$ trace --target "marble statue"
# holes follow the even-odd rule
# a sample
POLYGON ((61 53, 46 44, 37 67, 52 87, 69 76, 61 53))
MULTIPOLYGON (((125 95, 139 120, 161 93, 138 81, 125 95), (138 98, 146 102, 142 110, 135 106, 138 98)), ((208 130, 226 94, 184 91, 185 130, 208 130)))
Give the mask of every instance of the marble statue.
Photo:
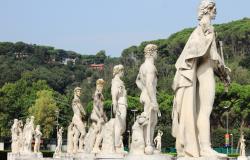
POLYGON ((80 101, 81 89, 80 87, 76 87, 74 90, 74 98, 72 103, 72 107, 74 114, 72 120, 72 121, 74 125, 78 130, 80 132, 79 145, 79 149, 78 147, 79 152, 81 152, 83 151, 84 143, 84 139, 86 132, 86 127, 85 123, 83 123, 82 119, 86 114, 86 113, 80 101))
POLYGON ((72 121, 68 127, 67 138, 67 153, 72 154, 73 153, 74 145, 73 136, 74 138, 74 123, 73 125, 72 121))
POLYGON ((144 111, 149 119, 148 123, 145 127, 144 132, 146 146, 145 149, 145 153, 151 155, 149 154, 153 154, 154 150, 153 145, 153 139, 155 128, 156 125, 158 120, 158 116, 161 116, 159 108, 156 97, 157 75, 157 71, 154 62, 157 57, 157 46, 153 44, 149 44, 144 48, 145 61, 141 66, 136 81, 137 87, 141 90, 140 101, 144 106, 144 111))
POLYGON ((55 150, 55 154, 57 155, 62 153, 62 148, 63 138, 62 140, 63 136, 63 127, 61 127, 58 132, 57 135, 57 146, 55 150))
POLYGON ((96 131, 95 129, 96 134, 96 138, 93 150, 91 151, 94 153, 98 153, 100 152, 100 148, 103 136, 103 127, 105 123, 107 120, 106 114, 104 112, 104 107, 103 103, 104 99, 102 92, 104 85, 105 81, 102 79, 98 79, 96 82, 96 90, 93 98, 94 100, 93 105, 93 109, 91 115, 91 117, 92 123, 96 123, 96 131))
POLYGON ((11 145, 12 153, 19 153, 20 150, 19 145, 19 141, 18 137, 19 139, 19 133, 20 135, 18 128, 18 119, 14 119, 14 123, 11 128, 12 137, 12 141, 11 145))
POLYGON ((92 112, 90 116, 91 122, 92 123, 86 136, 84 143, 85 147, 84 148, 85 152, 90 153, 98 153, 100 152, 100 148, 103 137, 103 128, 107 120, 106 113, 105 115, 103 103, 104 99, 102 92, 104 85, 105 81, 102 79, 98 79, 96 82, 96 90, 93 96, 93 108, 92 112))
POLYGON ((27 153, 31 153, 32 151, 32 143, 34 132, 34 116, 31 116, 29 120, 29 118, 26 119, 26 123, 24 127, 23 135, 24 139, 24 151, 22 152, 27 153))
POLYGON ((160 130, 158 130, 158 133, 154 140, 154 141, 156 148, 156 149, 158 152, 159 154, 161 151, 161 139, 163 138, 161 138, 163 134, 164 133, 160 130))
POLYGON ((145 146, 144 129, 147 124, 148 124, 149 120, 146 113, 144 112, 140 114, 142 115, 137 116, 136 120, 132 127, 132 140, 130 150, 130 154, 135 154, 142 155, 144 154, 145 146))
POLYGON ((236 159, 239 160, 248 160, 247 156, 246 155, 246 148, 245 141, 246 141, 244 137, 244 135, 245 134, 241 133, 240 142, 240 154, 239 152, 240 156, 236 159))
POLYGON ((39 153, 40 151, 40 147, 42 134, 40 130, 40 125, 37 125, 34 133, 35 142, 34 149, 34 153, 39 153))
POLYGON ((172 117, 173 119, 172 134, 176 139, 176 147, 178 156, 197 157, 208 157, 213 156, 218 157, 225 157, 225 155, 218 153, 211 148, 210 131, 210 122, 209 120, 213 105, 215 94, 215 86, 214 71, 224 83, 226 87, 230 85, 230 77, 228 76, 230 69, 226 67, 222 59, 224 59, 218 53, 216 45, 215 34, 214 28, 210 22, 215 19, 216 13, 216 3, 212 0, 202 0, 199 9, 198 17, 199 23, 197 27, 192 33, 175 65, 177 71, 176 72, 172 86, 175 94, 172 117))
POLYGON ((116 153, 124 153, 124 149, 122 145, 121 144, 121 138, 126 129, 126 124, 127 106, 127 94, 124 83, 123 82, 121 79, 124 75, 124 69, 123 65, 116 65, 115 67, 114 65, 113 74, 114 78, 112 80, 111 92, 112 96, 113 111, 115 115, 114 127, 114 131, 115 149, 116 153))

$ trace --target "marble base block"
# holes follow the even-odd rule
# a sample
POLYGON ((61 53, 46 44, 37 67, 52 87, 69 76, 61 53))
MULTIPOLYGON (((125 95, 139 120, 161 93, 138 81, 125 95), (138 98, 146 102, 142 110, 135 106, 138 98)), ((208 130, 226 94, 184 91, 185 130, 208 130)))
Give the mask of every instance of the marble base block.
POLYGON ((96 155, 96 160, 124 160, 124 159, 126 155, 124 154, 118 154, 114 153, 110 154, 112 153, 108 154, 101 153, 96 155))
POLYGON ((228 160, 228 158, 224 158, 212 157, 201 157, 197 158, 187 157, 180 157, 176 159, 179 160, 228 160))
POLYGON ((245 156, 240 156, 236 159, 239 160, 247 160, 249 159, 245 156))
POLYGON ((56 155, 56 152, 53 156, 53 159, 56 160, 73 160, 73 155, 66 153, 57 153, 56 155))
POLYGON ((95 154, 87 153, 76 153, 78 154, 74 154, 73 158, 74 156, 74 160, 95 160, 95 154))
POLYGON ((129 154, 123 159, 126 160, 171 160, 174 158, 171 156, 166 154, 162 154, 146 155, 139 155, 129 154))
POLYGON ((8 153, 7 158, 7 160, 38 160, 43 159, 43 157, 42 153, 8 153))

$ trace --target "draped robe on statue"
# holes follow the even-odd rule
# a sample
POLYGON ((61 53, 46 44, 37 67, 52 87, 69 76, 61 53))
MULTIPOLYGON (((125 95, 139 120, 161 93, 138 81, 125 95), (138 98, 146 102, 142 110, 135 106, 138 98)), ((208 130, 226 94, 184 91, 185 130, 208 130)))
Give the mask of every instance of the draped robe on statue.
POLYGON ((181 147, 182 152, 197 158, 200 154, 200 151, 198 135, 197 122, 197 118, 199 107, 199 102, 198 104, 199 96, 197 90, 197 77, 196 73, 197 69, 197 62, 199 58, 206 56, 212 61, 216 63, 220 62, 222 63, 220 55, 218 54, 215 40, 215 36, 212 25, 210 28, 211 32, 205 35, 203 30, 200 24, 193 32, 191 35, 175 65, 177 70, 174 79, 173 85, 172 87, 175 93, 173 108, 172 119, 173 117, 172 136, 176 137, 176 141, 181 147))

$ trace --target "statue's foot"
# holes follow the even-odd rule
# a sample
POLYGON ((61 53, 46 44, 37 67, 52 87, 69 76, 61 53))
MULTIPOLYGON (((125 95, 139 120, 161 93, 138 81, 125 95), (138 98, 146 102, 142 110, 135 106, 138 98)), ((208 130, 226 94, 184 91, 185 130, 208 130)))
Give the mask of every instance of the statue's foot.
POLYGON ((151 146, 146 146, 145 150, 145 154, 150 155, 152 155, 154 151, 154 148, 151 146))
POLYGON ((120 147, 116 147, 115 152, 118 154, 127 154, 128 152, 124 150, 124 149, 120 147))
POLYGON ((160 154, 161 152, 161 151, 156 149, 156 151, 155 149, 153 153, 156 154, 160 154))
POLYGON ((95 148, 97 147, 93 148, 92 152, 90 153, 95 153, 93 154, 100 153, 101 152, 100 148, 95 148))
POLYGON ((201 149, 200 154, 201 156, 208 157, 212 156, 213 158, 213 156, 221 158, 225 158, 228 156, 225 154, 219 153, 214 150, 211 148, 204 148, 206 149, 201 149))
POLYGON ((85 151, 83 149, 79 149, 78 152, 79 153, 83 153, 85 151))

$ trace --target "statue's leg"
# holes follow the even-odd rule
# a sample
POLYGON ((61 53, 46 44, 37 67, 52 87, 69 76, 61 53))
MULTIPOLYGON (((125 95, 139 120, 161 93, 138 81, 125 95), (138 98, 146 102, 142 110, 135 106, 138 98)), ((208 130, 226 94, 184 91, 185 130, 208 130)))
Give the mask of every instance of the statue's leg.
POLYGON ((226 157, 226 155, 218 153, 211 148, 210 133, 210 116, 213 106, 215 94, 215 83, 214 74, 211 62, 210 60, 207 60, 200 65, 197 70, 197 74, 199 85, 198 92, 199 96, 199 110, 197 119, 198 135, 200 147, 200 155, 203 156, 211 156, 226 157))
POLYGON ((102 139, 102 137, 100 133, 99 133, 96 138, 95 145, 94 143, 93 151, 91 152, 95 153, 99 153, 100 151, 100 146, 102 139))
POLYGON ((154 137, 155 128, 157 124, 158 119, 157 114, 155 111, 152 111, 151 114, 151 127, 150 125, 151 129, 150 136, 150 141, 151 145, 153 145, 153 141, 154 137))
POLYGON ((79 127, 78 125, 79 128, 78 129, 80 132, 81 133, 79 141, 79 150, 82 151, 83 151, 84 142, 85 134, 86 136, 86 131, 85 126, 81 120, 79 123, 79 127))
POLYGON ((114 135, 115 133, 115 147, 118 148, 120 147, 120 143, 121 133, 121 125, 119 120, 118 117, 116 117, 115 122, 114 135))
POLYGON ((197 124, 199 137, 200 147, 203 148, 210 148, 211 144, 210 139, 210 121, 209 121, 214 101, 215 93, 215 82, 213 69, 211 65, 209 60, 208 60, 199 65, 197 71, 197 76, 199 84, 198 95, 199 93, 199 111, 197 119, 197 124))

